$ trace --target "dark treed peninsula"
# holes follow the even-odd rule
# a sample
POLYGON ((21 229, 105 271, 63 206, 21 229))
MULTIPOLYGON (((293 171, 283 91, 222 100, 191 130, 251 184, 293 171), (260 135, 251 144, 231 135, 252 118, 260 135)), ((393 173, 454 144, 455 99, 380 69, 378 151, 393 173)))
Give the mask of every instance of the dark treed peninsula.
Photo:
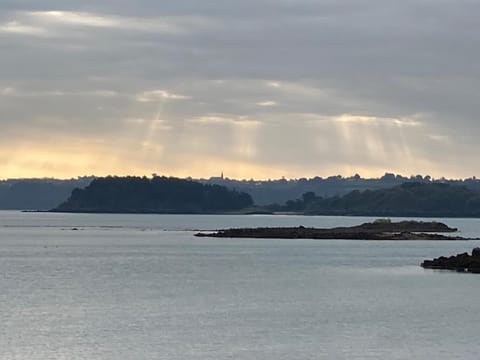
POLYGON ((81 212, 104 213, 214 213, 241 210, 253 205, 252 197, 245 193, 238 192, 219 185, 205 185, 194 181, 156 176, 150 179, 145 177, 115 177, 97 178, 88 186, 84 189, 75 189, 67 201, 51 211, 58 212, 81 212))
POLYGON ((302 198, 294 201, 288 201, 284 206, 274 205, 268 207, 273 211, 281 211, 314 215, 337 215, 370 216, 447 217, 480 217, 480 192, 465 187, 439 183, 407 183, 388 189, 353 191, 343 196, 325 197, 318 196, 312 192, 304 193, 302 198))

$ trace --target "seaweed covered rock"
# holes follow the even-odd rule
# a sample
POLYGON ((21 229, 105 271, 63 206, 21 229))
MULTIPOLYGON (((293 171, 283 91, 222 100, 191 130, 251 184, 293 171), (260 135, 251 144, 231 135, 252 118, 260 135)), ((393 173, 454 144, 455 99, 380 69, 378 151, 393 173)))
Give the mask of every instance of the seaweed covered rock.
POLYGON ((472 252, 472 256, 475 257, 480 257, 480 247, 477 247, 473 249, 472 252))
POLYGON ((461 272, 480 273, 480 248, 474 248, 471 255, 465 252, 454 256, 447 257, 443 256, 432 260, 425 260, 421 265, 423 268, 430 269, 451 270, 461 272))
POLYGON ((295 227, 281 227, 239 228, 225 229, 210 233, 199 233, 194 236, 202 237, 241 238, 268 238, 297 239, 301 238, 306 239, 337 239, 360 240, 469 240, 458 236, 448 236, 437 233, 454 232, 458 230, 455 228, 451 228, 444 224, 437 222, 405 221, 398 222, 384 221, 376 221, 372 223, 365 223, 360 225, 348 227, 337 227, 328 229, 320 228, 308 228, 303 226, 295 227))

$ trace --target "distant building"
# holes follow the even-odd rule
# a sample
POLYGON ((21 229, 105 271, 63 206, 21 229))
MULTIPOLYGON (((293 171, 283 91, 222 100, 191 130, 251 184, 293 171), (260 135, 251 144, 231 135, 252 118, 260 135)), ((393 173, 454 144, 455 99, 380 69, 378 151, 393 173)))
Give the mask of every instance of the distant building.
POLYGON ((210 177, 210 179, 208 180, 213 181, 222 181, 226 180, 224 178, 224 174, 222 170, 220 177, 210 177))

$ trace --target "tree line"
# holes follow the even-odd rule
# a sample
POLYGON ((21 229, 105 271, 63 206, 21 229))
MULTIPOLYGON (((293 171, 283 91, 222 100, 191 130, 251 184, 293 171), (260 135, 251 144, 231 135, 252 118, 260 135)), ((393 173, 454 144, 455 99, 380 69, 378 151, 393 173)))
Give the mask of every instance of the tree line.
POLYGON ((123 212, 144 213, 198 213, 240 210, 253 205, 253 201, 250 195, 218 185, 210 185, 188 180, 170 177, 162 177, 156 176, 152 178, 140 177, 110 177, 94 179, 86 188, 73 190, 68 200, 53 210, 56 211, 81 212, 106 212, 119 213, 123 212))
POLYGON ((412 182, 386 189, 360 191, 356 190, 342 196, 336 196, 326 197, 318 196, 313 192, 304 193, 300 199, 287 201, 284 205, 269 205, 270 210, 275 211, 301 212, 305 214, 318 215, 354 215, 377 216, 413 216, 476 217, 480 217, 480 192, 466 187, 439 183, 426 183, 412 182))

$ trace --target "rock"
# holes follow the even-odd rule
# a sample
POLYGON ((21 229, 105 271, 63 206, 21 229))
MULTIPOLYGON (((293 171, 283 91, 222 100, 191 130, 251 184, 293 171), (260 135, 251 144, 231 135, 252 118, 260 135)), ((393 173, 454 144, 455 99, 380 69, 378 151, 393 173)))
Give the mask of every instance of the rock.
POLYGON ((472 252, 472 256, 465 252, 465 253, 458 254, 455 256, 446 257, 442 256, 438 258, 431 260, 426 260, 420 265, 423 267, 429 269, 452 270, 460 272, 480 273, 480 248, 475 248, 472 252))
POLYGON ((317 228, 308 228, 303 226, 295 227, 248 228, 242 228, 218 230, 216 233, 199 233, 194 236, 205 237, 242 238, 284 238, 295 239, 299 238, 310 239, 338 239, 361 240, 468 240, 457 236, 448 236, 436 233, 439 232, 454 232, 458 229, 450 228, 444 224, 436 222, 406 221, 397 222, 379 221, 372 223, 367 223, 360 225, 349 227, 339 227, 327 229, 317 228))

